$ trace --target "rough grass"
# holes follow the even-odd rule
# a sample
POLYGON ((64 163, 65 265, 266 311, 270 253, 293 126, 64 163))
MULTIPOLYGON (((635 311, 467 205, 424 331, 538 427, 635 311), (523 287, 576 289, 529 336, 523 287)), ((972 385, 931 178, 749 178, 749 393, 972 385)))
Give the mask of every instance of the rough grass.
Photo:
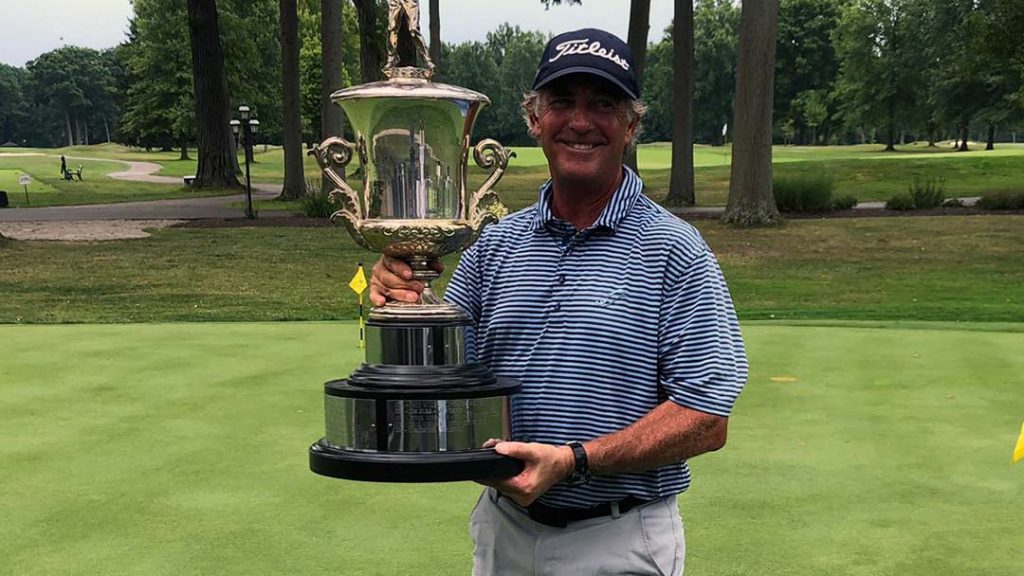
MULTIPOLYGON (((9 574, 153 575, 210 574, 452 575, 469 573, 470 555, 466 518, 481 488, 471 482, 434 485, 383 485, 322 478, 308 471, 306 447, 323 434, 322 381, 348 374, 360 358, 354 323, 206 324, 94 326, 0 326, 5 361, 0 364, 0 510, 0 564, 9 574)), ((1019 489, 1024 468, 1008 463, 1023 411, 1024 334, 938 330, 819 328, 747 325, 743 330, 751 355, 751 378, 731 420, 726 450, 693 460, 694 485, 680 500, 687 531, 687 573, 710 575, 853 575, 1016 574, 1021 565, 1019 489)))
MULTIPOLYGON (((0 253, 0 323, 303 320, 348 319, 355 317, 356 298, 347 287, 357 261, 374 262, 377 255, 358 249, 342 228, 161 229, 148 239, 93 243, 7 242, 0 253)), ((713 221, 696 222, 722 264, 742 319, 896 320, 1024 322, 1024 227, 1020 216, 976 216, 810 220, 793 221, 778 229, 736 230, 713 221)))

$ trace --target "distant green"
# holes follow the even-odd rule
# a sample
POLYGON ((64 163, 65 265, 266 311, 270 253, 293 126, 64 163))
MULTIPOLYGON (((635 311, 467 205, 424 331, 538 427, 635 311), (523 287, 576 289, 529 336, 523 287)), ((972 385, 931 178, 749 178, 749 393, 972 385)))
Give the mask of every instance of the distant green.
MULTIPOLYGON (((808 173, 830 173, 836 183, 835 195, 851 195, 862 201, 883 201, 894 194, 905 192, 916 176, 943 178, 947 196, 978 196, 989 192, 1024 191, 1024 144, 997 143, 995 150, 987 151, 977 148, 965 153, 953 151, 947 143, 933 147, 915 143, 899 146, 896 152, 883 152, 881 145, 835 146, 773 146, 774 171, 777 176, 790 177, 808 173)), ((42 160, 0 156, 0 168, 19 168, 45 175, 58 166, 56 156, 63 152, 73 156, 156 162, 164 166, 157 174, 178 177, 195 174, 197 153, 191 151, 189 160, 180 160, 178 152, 148 152, 116 145, 106 144, 47 150, 24 150, 51 155, 42 160)), ((547 178, 546 161, 538 147, 510 147, 517 154, 497 189, 512 208, 524 207, 535 199, 537 187, 547 178)), ((698 145, 694 147, 695 182, 697 203, 704 206, 724 205, 727 199, 732 146, 715 147, 698 145)), ((641 144, 638 151, 640 169, 651 198, 662 201, 668 193, 671 162, 671 145, 666 143, 641 144)), ((101 179, 103 187, 95 188, 53 185, 65 191, 96 193, 97 201, 124 201, 128 189, 135 190, 135 197, 178 197, 192 193, 190 189, 158 184, 131 185, 101 179)), ((283 180, 283 154, 281 148, 257 146, 251 168, 252 182, 279 183, 283 180)), ((304 162, 306 178, 318 179, 320 171, 312 157, 306 155, 304 162)), ((475 189, 484 180, 486 174, 470 162, 470 184, 475 189)), ((86 200, 73 195, 48 200, 54 203, 81 203, 86 200)), ((88 174, 106 173, 101 165, 89 167, 88 174)), ((352 164, 348 172, 355 174, 359 166, 352 164)), ((114 163, 114 171, 124 168, 114 163)))

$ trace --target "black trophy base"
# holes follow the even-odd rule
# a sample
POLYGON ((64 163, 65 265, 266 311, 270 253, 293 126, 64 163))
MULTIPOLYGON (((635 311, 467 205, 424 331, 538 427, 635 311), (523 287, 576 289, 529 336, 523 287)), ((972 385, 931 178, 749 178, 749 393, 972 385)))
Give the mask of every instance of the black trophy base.
POLYGON ((400 483, 422 483, 479 480, 511 477, 522 471, 524 465, 522 461, 498 454, 492 449, 481 449, 447 452, 369 452, 348 450, 330 445, 322 439, 309 448, 310 469, 317 474, 335 478, 364 481, 400 483))

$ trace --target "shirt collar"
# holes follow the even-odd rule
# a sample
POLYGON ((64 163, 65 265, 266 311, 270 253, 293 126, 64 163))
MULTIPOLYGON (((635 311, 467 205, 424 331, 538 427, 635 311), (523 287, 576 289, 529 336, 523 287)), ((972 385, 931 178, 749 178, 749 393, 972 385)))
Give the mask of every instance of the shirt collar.
MULTIPOLYGON (((590 229, 596 230, 603 229, 613 233, 630 209, 641 195, 643 188, 643 183, 637 174, 627 166, 623 166, 624 176, 622 182, 590 229)), ((551 209, 552 183, 550 179, 539 189, 539 199, 535 207, 535 216, 532 228, 536 230, 544 229, 549 223, 556 224, 561 221, 552 215, 551 209)))

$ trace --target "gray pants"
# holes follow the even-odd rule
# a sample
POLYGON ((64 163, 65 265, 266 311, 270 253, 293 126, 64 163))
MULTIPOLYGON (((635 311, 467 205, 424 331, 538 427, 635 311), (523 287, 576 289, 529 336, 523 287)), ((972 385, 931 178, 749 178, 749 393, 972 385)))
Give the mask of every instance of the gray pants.
POLYGON ((616 518, 611 516, 570 523, 566 528, 549 527, 532 520, 508 498, 500 497, 494 488, 487 488, 481 496, 470 518, 470 533, 475 545, 473 576, 533 575, 537 576, 592 575, 643 575, 674 576, 683 575, 685 546, 682 523, 675 495, 632 509, 616 518))

